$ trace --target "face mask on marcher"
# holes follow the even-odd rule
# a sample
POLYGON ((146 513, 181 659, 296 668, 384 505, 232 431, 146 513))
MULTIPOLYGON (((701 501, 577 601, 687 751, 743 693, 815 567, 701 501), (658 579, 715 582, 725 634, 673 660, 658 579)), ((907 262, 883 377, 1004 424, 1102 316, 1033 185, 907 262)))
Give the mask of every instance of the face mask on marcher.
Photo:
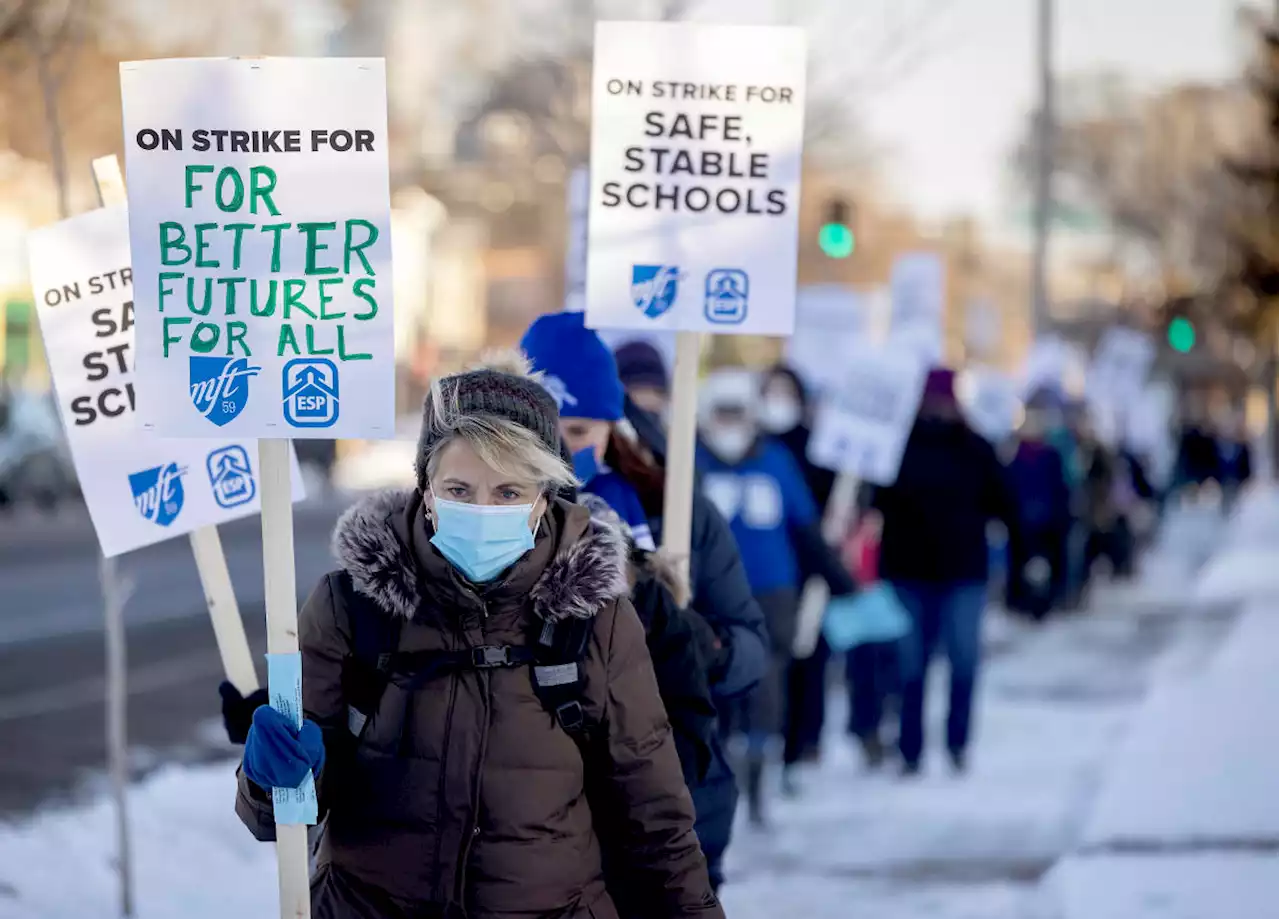
POLYGON ((730 464, 736 463, 742 459, 755 441, 755 435, 750 429, 739 426, 719 426, 709 428, 704 435, 708 448, 721 459, 730 464))
POLYGON ((534 547, 535 541, 529 522, 534 505, 473 505, 436 498, 434 502, 434 533, 430 541, 444 557, 474 583, 481 584, 490 581, 534 547))
POLYGON ((762 401, 759 411, 759 416, 762 427, 767 431, 774 434, 781 434, 791 431, 800 424, 802 416, 801 406, 796 399, 785 396, 767 395, 762 401))
POLYGON ((585 486, 599 474, 600 469, 594 448, 589 446, 578 451, 572 455, 572 463, 575 476, 580 483, 585 486))

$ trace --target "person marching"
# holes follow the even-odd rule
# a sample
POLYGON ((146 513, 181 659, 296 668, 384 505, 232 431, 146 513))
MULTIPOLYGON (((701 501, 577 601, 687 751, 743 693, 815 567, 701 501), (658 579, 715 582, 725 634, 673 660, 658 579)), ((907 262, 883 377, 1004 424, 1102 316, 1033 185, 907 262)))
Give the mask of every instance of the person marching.
MULTIPOLYGON (((561 408, 561 433, 583 493, 602 497, 626 524, 638 549, 649 552, 660 539, 666 475, 623 418, 627 402, 613 355, 595 332, 585 327, 582 313, 564 312, 542 316, 533 323, 519 344, 561 408)), ((767 634, 762 613, 752 597, 745 572, 730 530, 707 499, 694 493, 688 585, 688 609, 706 659, 708 680, 716 702, 737 698, 752 690, 765 674, 767 634)), ((730 841, 737 800, 736 780, 718 735, 712 740, 711 759, 704 775, 691 787, 697 812, 697 831, 715 886, 722 881, 721 861, 730 841)))
POLYGON ((555 497, 574 477, 561 457, 557 404, 515 357, 434 382, 426 399, 412 490, 389 490, 362 500, 340 519, 333 539, 340 568, 324 576, 299 615, 305 721, 300 731, 270 706, 255 710, 240 769, 237 812, 259 840, 274 838, 270 788, 296 786, 313 771, 325 823, 312 890, 314 917, 392 917, 612 919, 620 915, 606 887, 598 829, 607 827, 634 877, 646 917, 723 917, 693 828, 694 811, 645 645, 644 630, 630 602, 625 546, 615 533, 593 526, 587 510, 555 497))
POLYGON ((988 590, 989 555, 986 531, 988 521, 996 518, 1009 527, 1016 517, 1003 469, 992 446, 966 424, 955 395, 953 371, 937 367, 929 372, 918 416, 907 441, 897 479, 892 486, 872 488, 870 504, 882 517, 880 576, 890 584, 913 620, 913 631, 900 642, 901 716, 899 747, 906 777, 919 773, 924 742, 925 681, 932 652, 940 639, 946 648, 951 670, 950 703, 945 740, 954 769, 964 771, 970 735, 972 703, 981 652, 981 621, 988 590))
POLYGON ((702 492, 715 503, 729 523, 744 560, 754 596, 765 613, 771 638, 772 660, 769 673, 759 689, 735 713, 737 725, 746 740, 746 785, 749 820, 758 825, 763 822, 763 780, 769 742, 782 731, 786 699, 786 675, 796 628, 800 585, 812 574, 826 578, 833 598, 852 594, 856 587, 833 551, 823 541, 817 510, 803 475, 788 449, 772 438, 761 435, 756 408, 760 390, 754 373, 734 368, 711 373, 700 387, 699 420, 703 443, 698 454, 702 492))

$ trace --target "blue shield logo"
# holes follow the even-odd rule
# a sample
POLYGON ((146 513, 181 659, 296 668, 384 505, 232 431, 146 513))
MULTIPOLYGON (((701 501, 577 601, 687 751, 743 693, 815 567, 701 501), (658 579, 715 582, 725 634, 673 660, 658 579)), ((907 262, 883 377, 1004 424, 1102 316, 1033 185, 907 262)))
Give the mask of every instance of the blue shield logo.
POLYGON ((182 478, 187 472, 186 468, 180 468, 174 461, 164 465, 134 473, 128 476, 136 508, 143 518, 161 526, 169 526, 178 516, 184 504, 184 492, 182 478))
POLYGON ((646 317, 654 319, 668 312, 674 304, 678 293, 679 271, 676 266, 650 265, 633 265, 631 291, 633 301, 646 317))
POLYGON ((339 413, 339 387, 338 368, 334 362, 323 358, 298 358, 286 364, 283 371, 283 408, 285 421, 292 426, 302 428, 315 428, 330 427, 337 421, 339 413))
POLYGON ((746 272, 738 269, 714 269, 707 274, 705 285, 704 313, 707 321, 718 324, 741 324, 747 317, 749 286, 749 279, 746 272))
POLYGON ((189 356, 190 399, 198 411, 211 422, 220 427, 230 422, 244 410, 249 394, 249 378, 256 376, 261 368, 257 366, 250 366, 246 358, 238 357, 189 356))
POLYGON ((247 452, 241 445, 235 444, 213 450, 206 458, 206 467, 215 501, 220 507, 230 508, 245 504, 253 500, 256 494, 256 484, 247 452))

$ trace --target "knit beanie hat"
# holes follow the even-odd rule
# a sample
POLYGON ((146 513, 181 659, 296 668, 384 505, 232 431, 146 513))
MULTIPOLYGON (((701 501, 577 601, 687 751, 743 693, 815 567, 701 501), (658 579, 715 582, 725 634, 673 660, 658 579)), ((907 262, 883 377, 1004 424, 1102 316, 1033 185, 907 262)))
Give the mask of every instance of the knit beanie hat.
POLYGON ((619 376, 624 387, 645 386, 656 388, 664 392, 669 391, 669 382, 666 368, 662 355, 650 342, 638 340, 625 343, 615 350, 614 355, 616 360, 619 376))
POLYGON ((563 416, 611 421, 623 419, 624 392, 613 355, 596 332, 585 327, 583 312, 563 312, 540 316, 529 328, 520 343, 521 349, 542 377, 542 384, 551 395, 563 416))
MULTIPOLYGON (((442 397, 444 412, 462 415, 486 415, 508 420, 531 431, 552 454, 560 455, 559 415, 555 401, 535 377, 529 375, 527 362, 519 355, 493 361, 479 368, 446 377, 440 381, 439 391, 442 397)), ((440 437, 432 428, 430 420, 439 410, 433 403, 433 393, 429 391, 424 403, 424 419, 415 459, 415 471, 419 490, 426 491, 428 457, 440 437)))

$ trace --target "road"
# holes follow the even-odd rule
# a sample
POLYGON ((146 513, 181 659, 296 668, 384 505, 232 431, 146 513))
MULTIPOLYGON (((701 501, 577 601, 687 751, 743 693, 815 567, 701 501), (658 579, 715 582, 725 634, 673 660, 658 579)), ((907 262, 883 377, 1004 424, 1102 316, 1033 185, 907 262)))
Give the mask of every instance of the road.
MULTIPOLYGON (((64 515, 57 519, 0 517, 0 751, 0 816, 26 811, 99 782, 105 760, 104 719, 104 648, 96 539, 84 513, 64 515)), ((136 586, 126 608, 129 663, 129 739, 136 774, 161 761, 202 759, 230 753, 221 731, 217 690, 221 668, 189 544, 182 538, 122 557, 119 568, 136 586)), ((223 543, 254 654, 265 654, 260 532, 257 517, 222 527, 223 543)), ((330 565, 327 540, 344 501, 296 506, 295 535, 299 596, 302 600, 330 565)), ((1181 548, 1172 555, 1174 569, 1185 575, 1195 569, 1211 549, 1216 528, 1208 521, 1185 516, 1171 520, 1165 530, 1181 548)))
MULTIPOLYGON (((71 793, 100 773, 104 763, 104 645, 97 542, 86 514, 80 508, 52 518, 0 516, 0 749, 22 753, 0 756, 0 814, 28 810, 52 797, 71 793)), ((208 721, 218 718, 217 686, 222 670, 188 541, 176 539, 120 557, 119 570, 134 586, 125 611, 129 660, 129 733, 135 768, 142 769, 159 758, 197 758, 225 751, 225 741, 208 721)), ((257 517, 220 527, 233 584, 255 655, 266 653, 260 531, 257 517)), ((295 509, 295 549, 300 601, 330 567, 329 536, 343 503, 332 500, 298 505, 295 509)))

